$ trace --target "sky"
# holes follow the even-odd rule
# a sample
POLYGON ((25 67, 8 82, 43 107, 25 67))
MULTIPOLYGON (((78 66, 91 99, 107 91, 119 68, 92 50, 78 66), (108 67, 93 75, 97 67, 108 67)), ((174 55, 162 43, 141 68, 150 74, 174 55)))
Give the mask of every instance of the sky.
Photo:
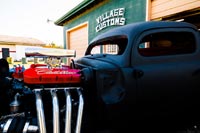
POLYGON ((56 45, 63 45, 63 28, 64 27, 55 25, 53 21, 55 21, 62 17, 64 15, 73 8, 83 1, 84 0, 0 0, 0 35, 6 35, 24 37, 36 38, 48 44, 52 42, 56 43, 56 45), (51 20, 48 24, 47 19, 51 20))

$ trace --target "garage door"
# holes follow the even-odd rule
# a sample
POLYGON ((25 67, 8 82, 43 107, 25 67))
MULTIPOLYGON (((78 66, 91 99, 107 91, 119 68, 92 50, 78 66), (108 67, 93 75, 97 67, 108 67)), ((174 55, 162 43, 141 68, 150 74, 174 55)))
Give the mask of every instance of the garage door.
POLYGON ((150 19, 153 20, 161 18, 164 16, 168 16, 169 15, 174 14, 185 11, 197 8, 200 8, 200 0, 151 0, 150 9, 151 11, 150 15, 150 19))
POLYGON ((66 33, 68 40, 67 38, 68 42, 68 48, 71 49, 76 50, 76 58, 80 58, 80 57, 84 56, 84 54, 88 45, 88 24, 86 23, 83 24, 78 26, 74 28, 67 31, 67 35, 66 33))

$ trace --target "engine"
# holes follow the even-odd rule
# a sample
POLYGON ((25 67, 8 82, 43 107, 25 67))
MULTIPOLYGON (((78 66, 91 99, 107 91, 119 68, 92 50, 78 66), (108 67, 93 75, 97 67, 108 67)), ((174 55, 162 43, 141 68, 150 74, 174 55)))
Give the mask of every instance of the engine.
POLYGON ((59 133, 63 132, 68 133, 74 132, 78 133, 81 132, 82 119, 83 113, 84 101, 83 97, 82 78, 81 70, 73 68, 69 66, 63 65, 56 67, 52 67, 46 64, 32 64, 29 69, 24 69, 24 67, 19 65, 9 70, 9 66, 6 60, 2 59, 0 61, 0 82, 1 86, 0 91, 0 132, 5 133, 40 133, 52 133, 50 132, 59 133))

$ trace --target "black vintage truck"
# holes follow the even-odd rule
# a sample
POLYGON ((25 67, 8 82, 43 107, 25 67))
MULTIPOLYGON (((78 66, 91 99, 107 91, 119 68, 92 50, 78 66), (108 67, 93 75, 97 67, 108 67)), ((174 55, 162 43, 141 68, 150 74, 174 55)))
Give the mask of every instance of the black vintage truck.
MULTIPOLYGON (((200 131, 199 127, 200 121, 200 62, 200 34, 197 28, 193 25, 183 22, 165 22, 159 21, 157 22, 141 22, 130 24, 113 29, 98 36, 91 41, 85 53, 85 56, 72 62, 71 69, 76 69, 80 70, 80 81, 76 84, 65 83, 60 85, 56 84, 36 86, 22 82, 17 82, 10 79, 8 83, 12 82, 12 86, 7 85, 8 89, 1 89, 1 92, 7 94, 7 90, 11 90, 12 95, 3 95, 2 99, 13 99, 13 96, 20 96, 19 100, 14 100, 21 103, 18 113, 2 112, 1 125, 2 132, 10 132, 16 129, 26 132, 39 132, 43 133, 50 132, 63 132, 67 133, 71 132, 92 133, 139 133, 156 132, 163 133, 167 132, 171 133, 178 132, 186 133, 200 131), (20 124, 12 122, 16 117, 20 124), (17 83, 18 88, 14 87, 17 83), (54 104, 60 105, 55 107, 54 104), (50 95, 52 95, 52 103, 50 95), (51 102, 52 106, 48 106, 51 102)), ((2 104, 0 110, 5 111, 6 104, 2 104)), ((3 75, 2 79, 7 77, 3 75)))
POLYGON ((199 104, 200 98, 200 50, 200 37, 198 29, 189 23, 175 22, 142 22, 128 25, 111 30, 99 36, 92 40, 88 48, 84 57, 76 61, 76 67, 83 70, 87 87, 86 92, 95 91, 88 97, 94 97, 94 99, 90 99, 94 105, 90 106, 91 110, 95 109, 95 114, 93 117, 97 119, 98 121, 97 127, 102 128, 100 127, 110 128, 121 132, 126 129, 130 130, 132 132, 138 129, 138 131, 152 128, 156 131, 162 132, 179 128, 191 127, 200 122, 199 104))

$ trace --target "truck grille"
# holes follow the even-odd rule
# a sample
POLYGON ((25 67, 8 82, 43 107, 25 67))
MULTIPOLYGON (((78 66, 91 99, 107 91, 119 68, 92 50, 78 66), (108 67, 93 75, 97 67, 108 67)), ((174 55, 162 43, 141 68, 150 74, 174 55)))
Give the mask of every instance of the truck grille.
POLYGON ((52 101, 53 123, 53 133, 60 133, 60 123, 59 116, 60 112, 59 107, 59 99, 57 95, 57 91, 60 90, 58 91, 62 90, 65 94, 66 103, 65 116, 65 133, 71 133, 72 122, 71 118, 72 116, 72 107, 73 109, 72 102, 72 96, 70 93, 70 91, 75 90, 78 95, 78 108, 77 112, 73 112, 77 114, 75 129, 74 128, 75 133, 80 133, 81 129, 82 116, 83 112, 84 102, 82 92, 82 88, 78 87, 64 87, 60 88, 40 88, 34 89, 35 96, 36 100, 36 108, 38 124, 40 133, 45 133, 47 132, 46 127, 45 116, 41 90, 42 91, 50 91, 51 97, 52 97, 52 101))

